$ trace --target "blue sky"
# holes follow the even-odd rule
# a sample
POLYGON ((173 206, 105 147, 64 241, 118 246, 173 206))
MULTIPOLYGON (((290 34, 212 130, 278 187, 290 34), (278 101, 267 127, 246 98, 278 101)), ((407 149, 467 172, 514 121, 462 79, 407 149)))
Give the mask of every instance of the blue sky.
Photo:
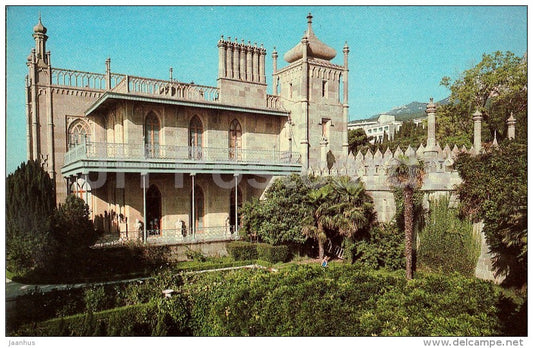
MULTIPOLYGON (((272 69, 271 53, 274 45, 279 53, 278 69, 288 64, 281 59, 284 53, 298 43, 307 25, 307 12, 313 13, 313 29, 318 38, 337 50, 337 57, 333 59, 333 63, 343 64, 342 49, 346 40, 350 48, 349 63, 349 99, 351 119, 362 119, 413 101, 426 102, 431 96, 438 100, 448 97, 448 90, 438 85, 443 76, 455 78, 481 60, 482 54, 498 51, 510 51, 521 57, 527 50, 527 6, 280 6, 133 6, 90 6, 8 6, 6 12, 6 173, 12 172, 26 157, 24 91, 24 78, 27 73, 26 59, 34 45, 32 30, 40 13, 49 37, 47 44, 53 67, 104 73, 106 57, 111 57, 111 68, 113 72, 153 78, 167 79, 172 66, 174 77, 181 81, 216 86, 218 52, 216 46, 221 35, 264 45, 267 50, 267 78, 271 77, 272 69)), ((271 93, 271 79, 267 79, 271 93)))

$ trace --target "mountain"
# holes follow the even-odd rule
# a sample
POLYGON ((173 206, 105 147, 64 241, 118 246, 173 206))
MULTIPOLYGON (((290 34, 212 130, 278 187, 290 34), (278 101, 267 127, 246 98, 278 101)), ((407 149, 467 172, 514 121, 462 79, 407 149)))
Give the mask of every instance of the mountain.
MULTIPOLYGON (((367 119, 370 120, 374 120, 378 118, 382 114, 392 115, 396 116, 396 121, 405 121, 426 116, 425 109, 426 111, 427 102, 423 103, 415 101, 411 102, 411 103, 397 107, 385 112, 373 116, 367 119)), ((449 97, 448 97, 440 101, 435 103, 444 105, 449 103, 449 97)))

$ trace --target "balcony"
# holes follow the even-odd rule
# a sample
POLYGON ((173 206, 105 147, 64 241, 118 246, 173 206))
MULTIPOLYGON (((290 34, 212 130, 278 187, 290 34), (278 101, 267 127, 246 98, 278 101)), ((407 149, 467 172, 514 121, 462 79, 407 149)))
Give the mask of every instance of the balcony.
POLYGON ((133 144, 125 143, 88 142, 74 146, 65 154, 62 175, 67 176, 85 174, 90 172, 177 173, 249 174, 264 175, 284 175, 301 172, 300 155, 285 151, 246 149, 220 148, 162 145, 133 144))
MULTIPOLYGON (((154 245, 168 245, 189 244, 193 244, 211 242, 230 241, 239 239, 239 234, 234 230, 234 226, 216 226, 214 227, 205 227, 201 228, 197 231, 193 232, 187 229, 180 230, 174 229, 152 230, 147 230, 147 244, 154 245)), ((116 234, 109 234, 102 237, 95 243, 94 247, 103 247, 120 245, 128 242, 129 240, 125 235, 123 239, 118 233, 116 234)))

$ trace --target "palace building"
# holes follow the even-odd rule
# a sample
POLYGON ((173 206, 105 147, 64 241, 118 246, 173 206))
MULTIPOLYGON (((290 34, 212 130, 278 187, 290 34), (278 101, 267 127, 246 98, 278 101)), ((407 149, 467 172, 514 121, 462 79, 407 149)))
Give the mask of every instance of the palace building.
POLYGON ((149 243, 181 243, 231 240, 237 236, 239 209, 243 201, 261 196, 274 177, 308 172, 310 168, 326 168, 332 154, 338 164, 347 162, 348 80, 348 45, 343 46, 344 64, 338 65, 331 62, 338 52, 318 39, 312 28, 312 17, 309 13, 306 32, 293 48, 284 54, 285 66, 278 67, 278 52, 272 51, 273 77, 272 95, 267 93, 265 69, 267 51, 264 47, 222 37, 213 43, 213 54, 218 54, 218 73, 216 86, 205 86, 177 81, 171 77, 166 81, 112 72, 110 58, 105 63, 105 73, 95 73, 52 67, 51 52, 46 51, 47 31, 40 19, 33 29, 35 44, 27 60, 28 72, 26 79, 27 143, 28 159, 41 161, 55 182, 57 204, 63 202, 68 194, 79 195, 88 205, 93 219, 100 221, 104 230, 125 240, 142 240, 149 243))

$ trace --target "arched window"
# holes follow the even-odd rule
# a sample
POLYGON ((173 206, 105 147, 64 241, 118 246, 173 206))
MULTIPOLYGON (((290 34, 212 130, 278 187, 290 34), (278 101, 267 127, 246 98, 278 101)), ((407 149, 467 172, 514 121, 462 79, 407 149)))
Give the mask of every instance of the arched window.
POLYGON ((149 235, 161 235, 161 219, 162 215, 161 198, 161 193, 156 185, 152 184, 148 189, 146 194, 146 198, 147 230, 149 235))
POLYGON ((189 131, 189 158, 196 159, 202 159, 203 130, 203 126, 201 121, 196 115, 190 120, 189 131))
POLYGON ((91 189, 90 185, 85 179, 81 178, 77 178, 74 182, 71 183, 70 188, 70 194, 74 195, 84 200, 87 205, 89 206, 89 210, 93 209, 92 208, 91 199, 92 201, 91 189))
POLYGON ((147 116, 145 121, 144 134, 144 139, 146 152, 146 156, 151 158, 155 157, 159 157, 159 144, 160 124, 159 119, 152 111, 147 116))
MULTIPOLYGON (((196 233, 203 231, 204 225, 204 217, 205 213, 204 206, 204 196, 203 191, 197 184, 194 188, 194 198, 191 192, 191 209, 194 209, 194 221, 191 220, 190 224, 193 228, 196 233)), ((193 218, 191 215, 191 219, 193 218)))
POLYGON ((229 159, 240 160, 242 159, 242 129, 240 124, 238 120, 234 119, 230 124, 229 137, 229 159))
POLYGON ((86 122, 80 120, 76 120, 69 128, 68 135, 68 147, 69 149, 79 144, 85 143, 90 141, 90 135, 89 128, 86 122))

